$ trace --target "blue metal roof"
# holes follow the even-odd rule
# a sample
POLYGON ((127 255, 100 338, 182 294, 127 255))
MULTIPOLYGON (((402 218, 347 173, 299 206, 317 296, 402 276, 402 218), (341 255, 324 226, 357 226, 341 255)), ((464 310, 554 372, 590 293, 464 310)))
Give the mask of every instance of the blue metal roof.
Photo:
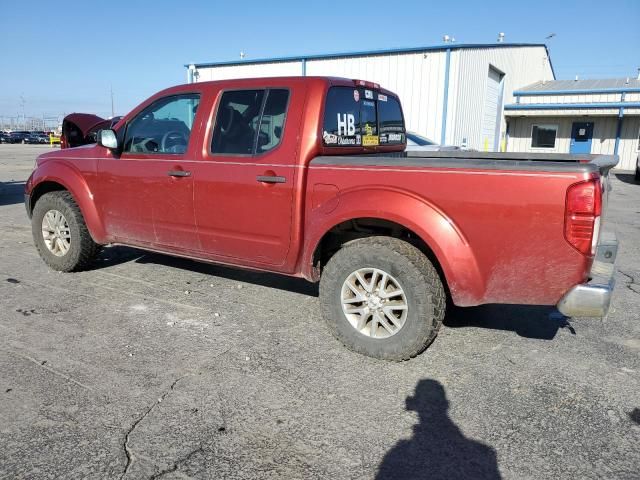
MULTIPOLYGON (((376 55, 414 53, 436 51, 472 49, 506 48, 529 47, 544 47, 547 52, 547 56, 551 65, 547 45, 538 43, 502 43, 480 44, 464 44, 448 43, 443 45, 402 48, 359 51, 306 55, 279 57, 275 57, 256 59, 227 61, 203 63, 198 63, 192 64, 197 68, 246 65, 268 63, 338 58, 343 58, 376 55)), ((183 65, 188 68, 190 64, 183 65)), ((553 66, 551 68, 553 72, 553 66)))
POLYGON ((630 108, 640 108, 640 102, 595 102, 591 103, 559 103, 551 104, 547 103, 539 104, 508 104, 504 106, 505 110, 562 110, 585 109, 607 109, 630 108))

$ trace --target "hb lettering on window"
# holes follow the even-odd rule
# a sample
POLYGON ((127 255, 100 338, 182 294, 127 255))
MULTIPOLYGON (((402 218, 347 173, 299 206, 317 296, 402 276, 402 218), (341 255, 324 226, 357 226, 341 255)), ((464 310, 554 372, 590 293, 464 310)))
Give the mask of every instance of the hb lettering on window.
POLYGON ((353 114, 343 114, 337 113, 337 119, 338 135, 344 135, 351 136, 355 135, 355 118, 353 114))

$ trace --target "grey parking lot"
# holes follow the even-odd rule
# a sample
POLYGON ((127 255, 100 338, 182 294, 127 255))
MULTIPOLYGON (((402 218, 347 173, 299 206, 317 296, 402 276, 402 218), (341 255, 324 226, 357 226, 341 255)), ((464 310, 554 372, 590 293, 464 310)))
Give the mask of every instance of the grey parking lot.
MULTIPOLYGON (((54 273, 40 260, 32 243, 30 223, 24 211, 22 192, 36 155, 49 149, 43 146, 0 145, 0 478, 375 478, 382 479, 457 478, 530 479, 553 478, 639 478, 640 472, 640 191, 631 174, 616 173, 607 221, 621 241, 613 306, 607 319, 565 319, 550 307, 493 305, 450 311, 436 343, 414 361, 393 364, 353 354, 333 339, 320 317, 316 286, 300 280, 197 263, 123 247, 106 247, 92 270, 73 274, 54 273)), ((522 271, 521 282, 539 282, 522 271)))

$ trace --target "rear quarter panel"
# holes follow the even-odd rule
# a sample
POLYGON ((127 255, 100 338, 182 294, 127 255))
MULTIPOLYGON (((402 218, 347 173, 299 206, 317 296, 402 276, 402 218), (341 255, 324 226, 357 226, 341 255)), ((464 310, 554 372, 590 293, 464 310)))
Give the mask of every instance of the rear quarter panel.
POLYGON ((585 173, 464 169, 329 165, 315 165, 313 161, 309 167, 308 192, 331 184, 334 192, 321 202, 308 198, 306 218, 305 264, 309 264, 311 253, 326 231, 334 225, 351 218, 368 217, 390 220, 405 226, 422 238, 433 251, 440 263, 455 304, 463 307, 487 303, 555 304, 570 287, 585 280, 592 262, 571 247, 564 239, 564 212, 567 186, 586 178, 585 173))

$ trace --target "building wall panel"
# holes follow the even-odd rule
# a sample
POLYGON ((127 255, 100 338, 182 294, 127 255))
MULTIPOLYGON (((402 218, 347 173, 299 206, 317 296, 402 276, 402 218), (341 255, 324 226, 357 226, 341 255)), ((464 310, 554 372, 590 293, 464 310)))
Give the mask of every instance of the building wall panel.
POLYGON ((432 51, 405 54, 375 55, 352 58, 309 59, 306 64, 307 76, 335 76, 372 81, 398 94, 403 106, 407 128, 433 139, 439 142, 443 108, 445 52, 432 51))
MULTIPOLYGON (((594 121, 594 130, 591 149, 591 154, 602 154, 613 155, 618 121, 617 116, 603 117, 585 117, 581 116, 576 118, 566 117, 519 117, 510 119, 509 137, 507 148, 508 152, 525 152, 570 153, 570 145, 572 125, 574 121, 594 121), (536 124, 553 124, 558 125, 558 131, 555 148, 532 148, 531 143, 532 126, 536 124)), ((640 117, 633 116, 624 118, 618 152, 620 159, 616 169, 634 170, 638 152, 638 137, 640 126, 640 117)))
MULTIPOLYGON (((489 67, 493 66, 505 74, 503 104, 514 103, 513 91, 541 80, 553 80, 553 75, 546 51, 543 47, 522 47, 518 48, 503 48, 466 49, 458 51, 459 59, 456 71, 458 78, 457 91, 451 92, 450 96, 457 97, 457 103, 455 107, 455 123, 447 126, 447 143, 461 144, 465 138, 469 147, 482 150, 484 143, 481 133, 483 110, 489 67)), ((500 127, 501 137, 505 130, 505 122, 503 120, 500 127)))
POLYGON ((276 76, 296 76, 302 74, 302 64, 298 61, 293 62, 277 62, 261 64, 234 65, 228 66, 204 67, 198 69, 198 82, 242 78, 260 78, 276 76))

